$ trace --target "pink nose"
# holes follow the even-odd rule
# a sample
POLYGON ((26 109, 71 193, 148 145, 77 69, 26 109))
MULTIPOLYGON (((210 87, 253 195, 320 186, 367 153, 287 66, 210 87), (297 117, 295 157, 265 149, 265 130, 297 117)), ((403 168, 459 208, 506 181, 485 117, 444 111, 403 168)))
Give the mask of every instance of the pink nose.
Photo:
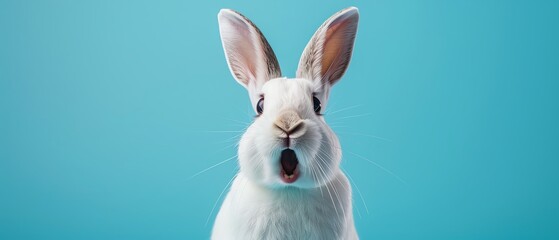
POLYGON ((289 110, 281 113, 274 122, 274 127, 278 130, 277 133, 279 137, 284 138, 297 138, 303 135, 306 131, 306 126, 303 121, 297 113, 293 111, 289 110))

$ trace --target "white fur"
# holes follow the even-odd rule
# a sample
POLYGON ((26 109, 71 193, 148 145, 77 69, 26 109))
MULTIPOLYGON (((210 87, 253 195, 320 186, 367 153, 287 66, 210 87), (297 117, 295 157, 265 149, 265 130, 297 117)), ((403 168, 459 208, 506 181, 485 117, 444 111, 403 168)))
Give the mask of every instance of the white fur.
POLYGON ((335 178, 326 185, 319 188, 312 189, 288 188, 279 191, 256 184, 250 180, 241 172, 234 181, 231 190, 227 196, 217 217, 212 234, 212 239, 309 239, 323 240, 336 239, 358 239, 351 212, 351 195, 347 178, 338 170, 335 178))
POLYGON ((353 46, 358 16, 357 8, 348 8, 337 13, 326 21, 315 34, 307 46, 298 69, 299 78, 289 79, 279 77, 280 71, 274 54, 260 31, 245 17, 231 10, 223 10, 219 13, 220 31, 227 60, 234 78, 248 90, 253 106, 257 104, 259 97, 264 96, 264 112, 256 118, 243 135, 239 144, 238 154, 240 170, 217 216, 212 233, 212 239, 358 239, 353 220, 350 185, 346 177, 339 168, 342 154, 338 139, 321 115, 315 113, 313 106, 313 95, 320 100, 324 109, 328 100, 329 89, 341 76, 347 67, 353 46), (294 112, 300 117, 304 130, 301 135, 291 139, 289 148, 294 150, 298 158, 299 178, 291 184, 284 183, 280 177, 281 165, 279 160, 281 152, 286 147, 282 139, 278 137, 274 122, 281 118, 286 111, 294 112), (327 35, 331 23, 340 24, 336 26, 344 33, 339 35, 343 39, 336 39, 336 49, 323 49, 322 44, 330 39, 327 35), (335 51, 343 53, 331 62, 323 63, 322 56, 328 51, 335 51), (335 72, 323 71, 319 68, 326 65, 335 72), (322 72, 327 72, 319 77, 311 77, 322 72))

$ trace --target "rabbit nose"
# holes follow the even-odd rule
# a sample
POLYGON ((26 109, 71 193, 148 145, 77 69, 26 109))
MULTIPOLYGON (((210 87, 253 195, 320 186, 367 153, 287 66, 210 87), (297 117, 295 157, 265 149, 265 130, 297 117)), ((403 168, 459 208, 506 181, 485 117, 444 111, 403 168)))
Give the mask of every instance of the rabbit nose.
POLYGON ((274 127, 278 130, 277 133, 279 137, 286 138, 297 138, 303 135, 306 131, 306 127, 303 121, 297 113, 293 111, 284 111, 279 115, 274 123, 274 127))

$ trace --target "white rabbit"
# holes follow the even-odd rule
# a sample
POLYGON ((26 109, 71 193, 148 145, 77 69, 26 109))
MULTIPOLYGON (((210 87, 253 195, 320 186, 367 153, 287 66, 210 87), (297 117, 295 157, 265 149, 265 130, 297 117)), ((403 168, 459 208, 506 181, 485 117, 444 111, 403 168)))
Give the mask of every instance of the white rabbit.
POLYGON ((330 89, 342 76, 347 69, 352 53, 359 17, 358 8, 350 7, 335 14, 324 22, 308 43, 299 62, 296 78, 290 79, 282 77, 279 65, 275 55, 264 36, 254 24, 240 13, 227 9, 221 10, 218 15, 219 27, 226 58, 233 77, 248 90, 251 102, 257 115, 240 140, 238 154, 240 169, 219 211, 213 229, 211 238, 220 240, 235 239, 245 240, 254 239, 358 239, 352 212, 351 189, 348 180, 339 167, 342 155, 338 138, 327 124, 321 114, 327 103, 330 89))

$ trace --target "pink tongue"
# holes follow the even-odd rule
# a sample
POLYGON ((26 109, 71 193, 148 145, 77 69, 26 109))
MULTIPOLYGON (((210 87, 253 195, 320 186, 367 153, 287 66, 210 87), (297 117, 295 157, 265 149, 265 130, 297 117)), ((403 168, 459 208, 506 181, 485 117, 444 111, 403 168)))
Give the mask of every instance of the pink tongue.
POLYGON ((290 149, 286 149, 282 151, 281 156, 281 164, 283 169, 286 174, 291 175, 295 170, 298 164, 298 161, 294 151, 290 149))

